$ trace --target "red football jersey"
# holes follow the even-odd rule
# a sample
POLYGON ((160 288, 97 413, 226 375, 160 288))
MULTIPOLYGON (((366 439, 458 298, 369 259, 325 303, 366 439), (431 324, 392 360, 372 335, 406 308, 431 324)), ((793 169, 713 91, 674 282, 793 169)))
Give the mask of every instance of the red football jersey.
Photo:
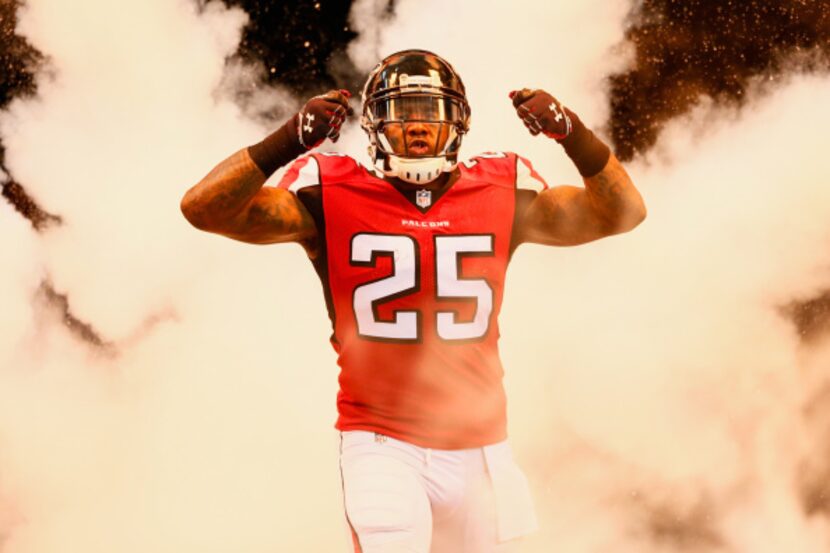
POLYGON ((518 188, 547 188, 526 160, 514 154, 486 154, 459 165, 460 177, 435 200, 425 191, 415 192, 414 200, 349 157, 337 154, 315 154, 295 161, 278 185, 296 192, 315 217, 320 233, 320 254, 313 261, 322 281, 334 330, 332 338, 340 367, 337 428, 341 430, 369 430, 425 447, 448 449, 480 447, 506 438, 506 406, 498 348, 498 316, 512 240, 518 188), (316 204, 302 196, 307 187, 315 187, 316 204))

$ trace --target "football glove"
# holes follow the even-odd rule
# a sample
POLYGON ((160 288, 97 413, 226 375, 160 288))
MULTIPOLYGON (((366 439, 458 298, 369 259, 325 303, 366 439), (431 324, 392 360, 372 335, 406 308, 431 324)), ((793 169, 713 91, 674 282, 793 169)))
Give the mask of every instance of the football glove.
POLYGON ((544 134, 549 137, 558 140, 562 140, 572 133, 573 127, 569 111, 555 98, 544 90, 533 90, 525 88, 517 91, 513 91, 509 94, 518 115, 532 135, 544 134))
POLYGON ((324 94, 311 98, 298 113, 296 121, 297 127, 297 137, 301 145, 307 150, 318 147, 327 137, 334 142, 338 141, 341 126, 347 116, 352 114, 353 110, 348 103, 351 95, 347 90, 332 90, 324 94))
POLYGON ((544 90, 532 90, 524 88, 509 94, 518 115, 533 135, 543 134, 554 139, 563 146, 565 152, 572 160, 583 177, 591 177, 599 173, 606 165, 611 155, 609 147, 581 122, 579 117, 544 90))
POLYGON ((333 90, 322 95, 311 98, 303 107, 301 111, 293 116, 279 128, 261 141, 248 147, 249 156, 267 177, 281 167, 320 144, 327 138, 338 141, 340 128, 346 116, 354 113, 348 102, 350 94, 347 90, 333 90))

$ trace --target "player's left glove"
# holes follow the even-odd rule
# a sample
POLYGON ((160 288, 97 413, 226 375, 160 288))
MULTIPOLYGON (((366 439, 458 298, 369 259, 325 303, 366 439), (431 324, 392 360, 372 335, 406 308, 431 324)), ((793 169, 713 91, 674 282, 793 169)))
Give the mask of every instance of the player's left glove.
POLYGON ((545 91, 524 88, 509 94, 518 115, 533 135, 543 134, 556 140, 564 148, 565 152, 572 160, 583 177, 591 177, 599 173, 606 166, 611 154, 610 149, 583 124, 578 116, 545 91))
POLYGON ((550 138, 561 140, 570 135, 573 129, 571 115, 568 109, 563 107, 559 101, 544 90, 533 90, 525 88, 517 91, 512 91, 509 95, 519 116, 532 135, 544 134, 550 138))

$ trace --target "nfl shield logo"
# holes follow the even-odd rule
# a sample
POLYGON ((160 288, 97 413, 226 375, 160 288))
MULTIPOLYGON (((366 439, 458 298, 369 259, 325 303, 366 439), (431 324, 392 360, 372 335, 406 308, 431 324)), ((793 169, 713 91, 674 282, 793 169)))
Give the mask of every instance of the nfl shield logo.
POLYGON ((426 189, 416 190, 416 205, 421 208, 428 208, 431 204, 431 191, 426 189))

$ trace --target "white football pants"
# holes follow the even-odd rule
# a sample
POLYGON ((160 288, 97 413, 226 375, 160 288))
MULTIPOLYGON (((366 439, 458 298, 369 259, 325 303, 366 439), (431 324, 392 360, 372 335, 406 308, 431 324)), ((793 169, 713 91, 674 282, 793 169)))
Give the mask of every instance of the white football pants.
POLYGON ((509 444, 504 442, 481 448, 458 450, 431 450, 371 432, 349 431, 341 433, 341 450, 340 461, 347 519, 355 536, 355 549, 360 553, 506 553, 515 551, 520 537, 536 529, 536 520, 526 479, 513 460, 509 444))

